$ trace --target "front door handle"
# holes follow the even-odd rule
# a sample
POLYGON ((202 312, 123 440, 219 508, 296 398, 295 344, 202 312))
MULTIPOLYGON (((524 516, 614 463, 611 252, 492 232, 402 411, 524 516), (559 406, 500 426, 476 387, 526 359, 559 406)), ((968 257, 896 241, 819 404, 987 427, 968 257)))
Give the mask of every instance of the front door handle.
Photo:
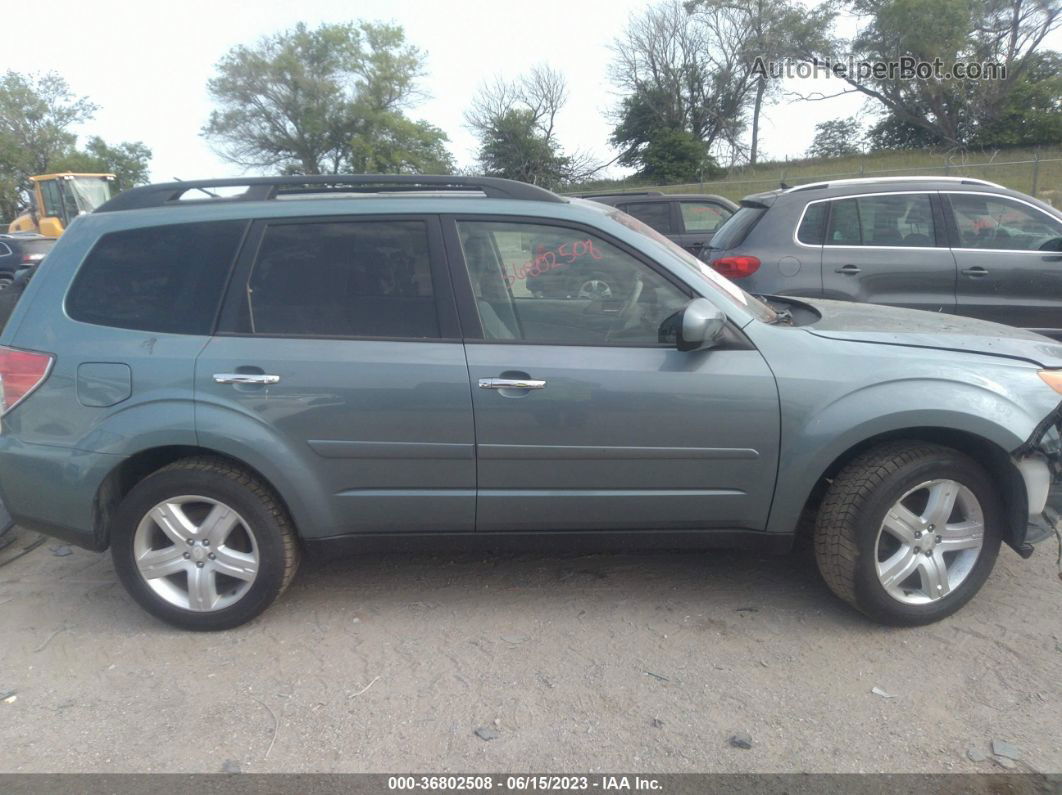
POLYGON ((968 268, 961 271, 966 276, 977 278, 985 276, 989 274, 989 271, 983 267, 979 266, 973 266, 975 267, 968 268))
POLYGON ((280 375, 247 373, 218 373, 213 375, 214 381, 219 384, 238 384, 261 385, 269 385, 278 383, 280 380, 280 375))
POLYGON ((538 389, 544 389, 547 382, 543 380, 529 379, 493 378, 480 378, 478 384, 480 389, 525 389, 529 390, 538 389))
POLYGON ((861 272, 861 269, 857 266, 853 264, 847 264, 835 270, 835 272, 840 274, 851 275, 855 275, 861 272))

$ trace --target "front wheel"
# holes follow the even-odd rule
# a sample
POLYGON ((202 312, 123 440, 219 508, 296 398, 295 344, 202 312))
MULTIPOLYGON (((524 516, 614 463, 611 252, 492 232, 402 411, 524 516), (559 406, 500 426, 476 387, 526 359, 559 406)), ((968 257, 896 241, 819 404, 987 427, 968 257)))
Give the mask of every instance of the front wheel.
POLYGON ((1002 511, 998 494, 985 470, 970 458, 950 448, 917 442, 886 443, 856 458, 840 471, 827 491, 816 520, 815 547, 817 563, 826 582, 836 594, 872 618, 889 625, 912 626, 930 623, 956 612, 978 592, 992 570, 1002 540, 1002 511))
POLYGON ((225 630, 249 621, 267 608, 291 581, 298 563, 298 550, 288 514, 272 490, 252 475, 223 460, 203 457, 180 460, 148 476, 134 487, 119 506, 111 526, 111 548, 116 571, 125 588, 146 611, 178 627, 195 630, 225 630))

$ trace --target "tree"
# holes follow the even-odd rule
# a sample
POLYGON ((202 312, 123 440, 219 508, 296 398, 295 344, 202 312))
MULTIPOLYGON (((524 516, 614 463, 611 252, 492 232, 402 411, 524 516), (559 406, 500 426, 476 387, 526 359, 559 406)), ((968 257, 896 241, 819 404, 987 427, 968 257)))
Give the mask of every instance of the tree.
POLYGON ((70 129, 92 119, 98 107, 87 98, 76 96, 62 77, 52 72, 41 75, 27 75, 9 71, 0 78, 0 217, 11 220, 24 205, 31 186, 30 176, 65 170, 117 173, 121 188, 147 182, 151 151, 140 142, 125 142, 112 147, 98 137, 91 137, 84 152, 77 149, 77 136, 70 129))
POLYGON ((220 155, 242 167, 306 174, 338 173, 365 165, 399 171, 439 168, 449 157, 441 157, 446 136, 436 128, 408 120, 403 113, 420 98, 416 81, 422 76, 424 56, 417 48, 407 44, 400 26, 360 22, 322 25, 312 31, 301 22, 292 29, 261 40, 253 46, 237 46, 218 63, 216 75, 208 83, 208 91, 220 108, 212 112, 202 134, 216 143, 220 155))
POLYGON ((89 139, 83 151, 73 151, 59 158, 54 166, 55 170, 91 173, 115 173, 117 190, 124 190, 139 185, 147 184, 150 180, 149 165, 153 153, 143 142, 124 142, 115 146, 109 146, 101 137, 95 136, 89 139))
POLYGON ((556 135, 556 119, 567 100, 567 88, 563 75, 547 66, 541 65, 515 80, 509 81, 499 78, 481 85, 465 115, 466 126, 479 138, 478 162, 484 174, 515 179, 552 188, 587 179, 602 168, 591 155, 579 152, 565 153, 556 135))
POLYGON ((1062 55, 1056 52, 1043 52, 1036 55, 1023 77, 1008 94, 994 118, 981 120, 972 137, 972 144, 976 146, 1013 146, 1056 145, 1062 143, 1062 55))
POLYGON ((933 0, 845 0, 844 5, 864 21, 851 41, 836 40, 814 56, 827 63, 831 52, 852 52, 858 62, 898 62, 904 58, 932 64, 939 57, 943 72, 953 74, 955 63, 1000 64, 1006 73, 994 79, 937 78, 915 79, 898 74, 846 73, 841 78, 850 86, 843 93, 857 91, 876 101, 891 120, 881 133, 901 133, 912 127, 923 129, 930 139, 951 148, 965 148, 974 141, 978 128, 990 124, 998 118, 1037 61, 1046 37, 1062 24, 1062 4, 1056 0, 933 0))
POLYGON ((812 144, 807 153, 808 157, 830 158, 850 156, 859 153, 860 149, 858 143, 861 136, 860 123, 854 118, 829 120, 815 124, 815 133, 812 144))
POLYGON ((568 159, 559 153, 556 143, 543 136, 537 126, 532 112, 526 109, 511 109, 495 119, 491 125, 481 135, 478 157, 483 174, 517 180, 550 188, 557 187, 568 181, 568 159))
POLYGON ((744 99, 752 120, 747 162, 754 166, 758 160, 760 120, 764 103, 776 97, 780 92, 781 81, 767 70, 757 68, 757 63, 799 58, 802 54, 820 47, 825 41, 824 33, 832 22, 834 11, 828 6, 812 9, 796 6, 788 0, 687 0, 686 9, 708 28, 710 41, 726 44, 727 50, 740 56, 735 60, 724 59, 713 52, 712 61, 723 62, 735 84, 734 94, 744 99))

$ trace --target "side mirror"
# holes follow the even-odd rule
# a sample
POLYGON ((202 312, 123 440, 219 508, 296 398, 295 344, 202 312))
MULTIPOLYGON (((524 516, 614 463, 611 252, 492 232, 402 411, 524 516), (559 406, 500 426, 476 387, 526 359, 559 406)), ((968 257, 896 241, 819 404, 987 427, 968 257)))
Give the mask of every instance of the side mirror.
POLYGON ((726 315, 708 299, 696 298, 687 305, 681 314, 677 344, 678 351, 692 351, 712 348, 722 336, 726 326, 726 315))

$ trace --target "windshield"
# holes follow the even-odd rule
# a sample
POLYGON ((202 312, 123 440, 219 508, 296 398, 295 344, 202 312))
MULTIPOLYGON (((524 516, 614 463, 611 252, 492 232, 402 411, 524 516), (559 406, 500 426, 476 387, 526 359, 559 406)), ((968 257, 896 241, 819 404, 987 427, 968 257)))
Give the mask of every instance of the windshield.
POLYGON ((111 198, 111 181, 101 178, 78 177, 66 181, 79 213, 87 213, 91 212, 111 198))
POLYGON ((630 229, 643 235, 663 247, 684 265, 712 283, 716 288, 766 322, 774 322, 777 318, 777 313, 766 304, 743 290, 668 238, 646 224, 616 208, 599 205, 609 217, 630 229))

